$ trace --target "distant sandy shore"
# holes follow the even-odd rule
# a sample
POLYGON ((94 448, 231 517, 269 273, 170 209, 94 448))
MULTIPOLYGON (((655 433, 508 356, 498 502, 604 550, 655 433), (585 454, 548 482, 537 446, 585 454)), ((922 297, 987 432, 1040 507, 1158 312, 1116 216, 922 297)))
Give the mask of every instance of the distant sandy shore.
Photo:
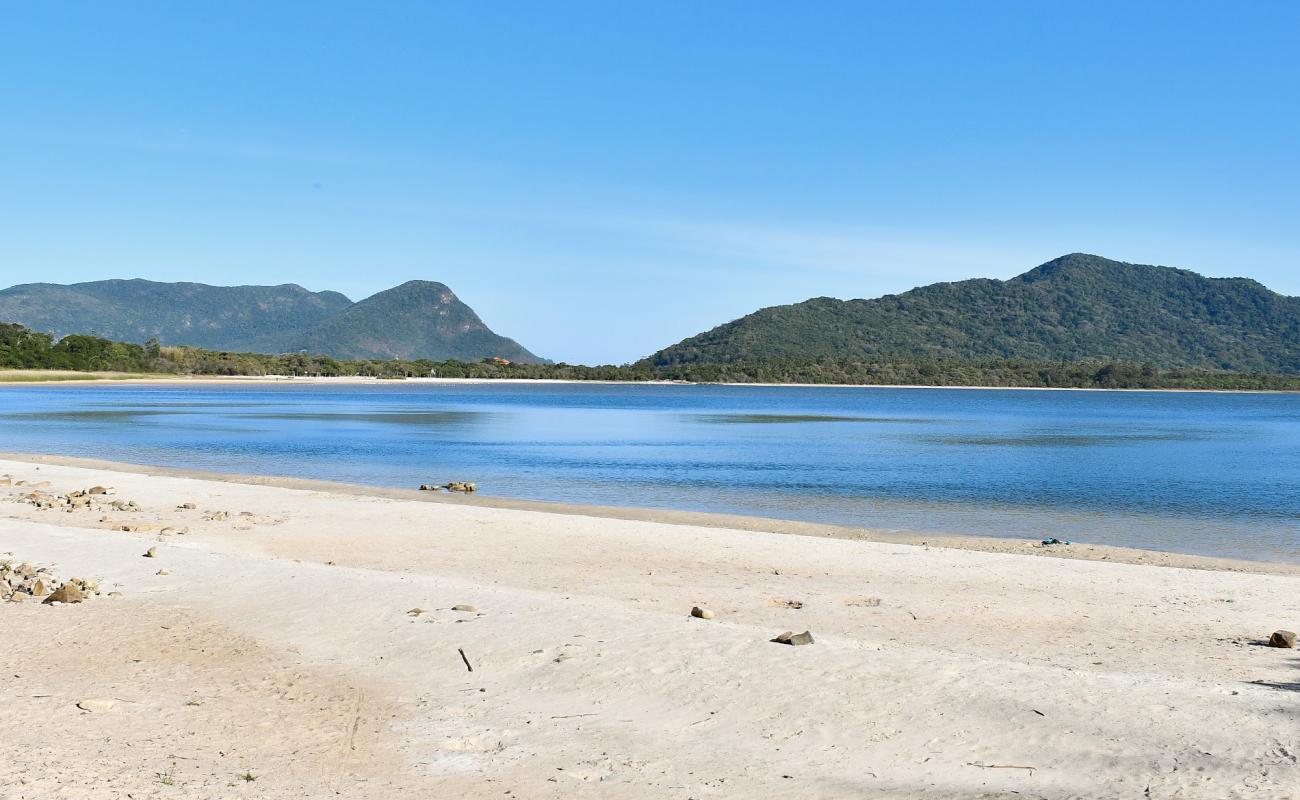
POLYGON ((160 798, 682 798, 1287 798, 1300 780, 1295 714, 1300 682, 1298 651, 1260 646, 1274 629, 1300 627, 1300 577, 1293 568, 1158 554, 990 543, 991 552, 885 541, 868 532, 740 518, 553 505, 250 477, 201 478, 174 471, 40 457, 0 458, 0 556, 53 567, 57 575, 98 578, 103 594, 79 605, 0 604, 5 701, 0 707, 0 798, 160 798), (110 488, 98 509, 42 510, 20 500, 34 491, 61 493, 96 485, 110 488), (809 630, 816 642, 798 647, 769 642, 781 631, 809 630), (710 621, 689 617, 692 605, 713 610, 710 621))
POLYGON ((121 384, 196 386, 213 385, 300 385, 319 384, 323 385, 426 384, 432 385, 527 384, 710 386, 800 388, 904 389, 928 389, 1053 392, 1141 392, 1235 394, 1295 394, 1300 390, 1158 389, 1115 389, 1072 387, 1010 387, 953 385, 937 386, 906 384, 824 384, 802 383, 697 383, 681 381, 621 381, 503 378, 436 378, 432 377, 389 379, 356 376, 312 377, 270 375, 264 376, 234 376, 154 375, 143 377, 119 373, 18 370, 0 370, 0 388, 8 386, 55 385, 64 386, 101 385, 106 382, 121 384))

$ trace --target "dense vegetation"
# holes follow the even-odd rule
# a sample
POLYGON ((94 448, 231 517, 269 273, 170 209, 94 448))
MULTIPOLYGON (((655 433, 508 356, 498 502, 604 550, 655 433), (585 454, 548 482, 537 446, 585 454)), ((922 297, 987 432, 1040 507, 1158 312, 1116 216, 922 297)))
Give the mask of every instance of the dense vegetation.
POLYGON ((1007 281, 982 279, 935 284, 872 300, 813 299, 793 305, 766 308, 655 353, 645 363, 659 367, 699 364, 806 363, 828 358, 840 363, 950 364, 956 362, 1153 362, 1163 369, 1300 374, 1300 298, 1282 296, 1249 279, 1209 279, 1188 271, 1118 262, 1090 255, 1067 255, 1007 281))
POLYGON ((1300 390, 1300 376, 1237 374, 1199 370, 1159 370, 1155 365, 1120 362, 1038 362, 1015 360, 944 361, 940 360, 888 360, 860 361, 828 359, 813 361, 783 360, 706 365, 692 364, 657 367, 646 364, 611 366, 503 363, 491 360, 477 362, 414 360, 342 360, 307 354, 281 355, 221 352, 181 347, 160 347, 155 341, 140 345, 78 335, 55 341, 49 335, 32 332, 18 325, 0 324, 0 369, 47 369, 219 376, 365 376, 390 379, 414 377, 628 381, 660 380, 697 382, 774 383, 959 386, 1300 390))
POLYGON ((379 293, 348 308, 295 340, 291 349, 332 354, 338 357, 356 359, 428 358, 470 360, 497 357, 512 361, 536 362, 541 360, 516 342, 491 331, 470 307, 458 299, 448 287, 437 282, 412 281, 379 293))
POLYGON ((307 350, 342 358, 452 358, 472 360, 495 356, 515 361, 541 360, 515 342, 494 333, 443 284, 415 280, 356 303, 336 292, 311 292, 297 285, 220 287, 194 283, 162 283, 140 280, 109 280, 69 285, 25 284, 0 291, 0 319, 58 336, 89 333, 118 341, 142 343, 153 338, 167 345, 181 345, 220 351, 279 353, 307 350))
POLYGON ((193 283, 163 283, 141 280, 106 280, 64 286, 56 284, 24 284, 0 291, 0 320, 20 323, 34 330, 52 333, 56 337, 72 334, 93 334, 119 341, 142 343, 154 337, 165 343, 216 349, 279 352, 292 348, 291 337, 320 324, 353 304, 347 297, 335 292, 314 293, 295 285, 222 287, 193 283))

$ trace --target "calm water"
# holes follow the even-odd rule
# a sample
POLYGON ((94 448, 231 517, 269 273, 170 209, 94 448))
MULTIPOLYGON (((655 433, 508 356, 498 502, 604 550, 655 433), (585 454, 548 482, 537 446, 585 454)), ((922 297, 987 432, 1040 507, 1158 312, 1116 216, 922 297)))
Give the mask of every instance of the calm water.
POLYGON ((1262 395, 679 386, 382 384, 370 386, 114 386, 0 387, 0 450, 45 452, 209 470, 287 475, 396 487, 474 479, 485 494, 546 500, 740 513, 884 528, 1019 537, 1052 535, 1073 540, 1262 559, 1300 561, 1300 395, 1262 395))

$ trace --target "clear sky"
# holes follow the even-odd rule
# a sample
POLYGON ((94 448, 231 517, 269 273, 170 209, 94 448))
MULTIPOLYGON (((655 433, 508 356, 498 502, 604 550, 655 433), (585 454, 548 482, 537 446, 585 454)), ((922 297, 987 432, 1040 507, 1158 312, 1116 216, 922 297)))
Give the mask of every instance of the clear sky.
POLYGON ((1010 276, 1074 250, 1258 279, 1280 292, 1300 294, 1300 8, 1295 2, 1214 3, 888 2, 310 2, 0 2, 0 284, 127 277, 219 283, 296 283, 360 298, 414 277, 446 282, 496 330, 551 358, 585 363, 628 361, 759 307, 818 296, 869 297, 939 280, 1010 276))

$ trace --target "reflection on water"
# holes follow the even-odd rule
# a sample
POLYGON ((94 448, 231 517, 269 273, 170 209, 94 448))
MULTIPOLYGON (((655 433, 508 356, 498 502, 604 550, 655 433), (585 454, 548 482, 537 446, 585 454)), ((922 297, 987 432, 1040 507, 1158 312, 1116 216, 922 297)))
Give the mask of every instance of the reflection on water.
POLYGON ((857 422, 880 423, 917 423, 931 421, 916 419, 833 415, 799 414, 759 414, 755 413, 697 414, 686 415, 687 419, 708 424, 782 424, 808 422, 857 422))
POLYGON ((526 384, 471 385, 393 384, 337 386, 292 385, 0 387, 0 450, 51 452, 219 471, 278 474, 395 486, 468 478, 488 494, 570 502, 676 508, 794 518, 888 529, 1060 538, 1190 552, 1300 561, 1300 395, 1268 395, 526 384))
POLYGON ((389 424, 417 426, 440 426, 469 423, 480 420, 486 416, 485 412, 465 411, 397 412, 393 411, 324 413, 320 412, 280 412, 240 413, 241 418, 305 422, 369 422, 389 424))
POLYGON ((984 436, 965 435, 936 437, 929 437, 929 441, 940 444, 972 446, 1017 447, 1040 447, 1044 446, 1067 447, 1104 446, 1122 442, 1128 443, 1147 442, 1189 441, 1201 437, 1191 432, 1153 432, 1142 433, 1046 433, 1005 436, 992 435, 984 436))

